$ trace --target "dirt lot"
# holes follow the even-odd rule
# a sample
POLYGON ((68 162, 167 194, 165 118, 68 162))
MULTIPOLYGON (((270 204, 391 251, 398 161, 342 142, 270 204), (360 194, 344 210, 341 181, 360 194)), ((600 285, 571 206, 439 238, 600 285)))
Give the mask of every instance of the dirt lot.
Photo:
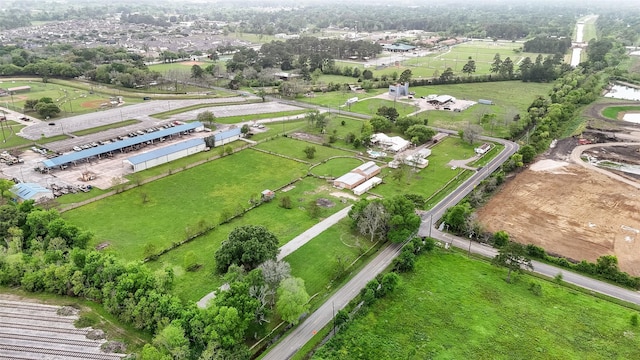
POLYGON ((551 253, 560 254, 573 259, 594 261, 600 256, 607 254, 615 254, 619 260, 620 268, 636 276, 640 275, 640 195, 634 187, 619 182, 606 176, 572 164, 551 163, 548 159, 531 167, 538 170, 527 169, 508 183, 503 190, 479 211, 479 219, 489 231, 506 230, 516 241, 527 244, 531 243, 541 246, 551 253))
MULTIPOLYGON (((595 261, 600 255, 613 254, 617 256, 621 270, 640 277, 640 194, 637 188, 593 170, 571 163, 569 156, 578 139, 569 138, 559 141, 556 147, 548 151, 526 170, 509 180, 502 190, 478 211, 479 219, 488 231, 506 230, 516 242, 537 244, 549 252, 573 259, 595 261)), ((612 127, 606 132, 592 130, 584 133, 585 137, 597 142, 631 141, 637 131, 637 125, 604 119, 600 112, 608 105, 600 103, 586 110, 583 114, 591 121, 607 122, 612 127)), ((617 147, 593 148, 584 153, 604 159, 638 164, 638 147, 617 147)), ((638 178, 627 174, 625 178, 639 182, 638 178)), ((620 105, 613 102, 609 105, 620 105)))

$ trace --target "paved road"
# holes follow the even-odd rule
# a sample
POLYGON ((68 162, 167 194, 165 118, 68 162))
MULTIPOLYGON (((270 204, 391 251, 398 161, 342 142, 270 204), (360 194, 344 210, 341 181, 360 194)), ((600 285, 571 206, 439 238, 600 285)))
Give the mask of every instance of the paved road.
MULTIPOLYGON (((314 336, 314 332, 319 330, 330 322, 334 314, 348 304, 368 282, 388 267, 396 256, 400 254, 401 244, 391 244, 362 269, 358 274, 339 290, 318 309, 264 356, 263 360, 275 359, 280 360, 289 359, 301 347, 314 336)), ((502 143, 506 148, 483 169, 477 172, 462 185, 434 207, 423 220, 420 232, 428 231, 429 222, 432 213, 434 220, 439 219, 447 208, 456 204, 480 182, 489 175, 518 150, 517 144, 505 140, 483 137, 480 139, 502 143)), ((449 129, 445 131, 454 134, 449 129)))
MULTIPOLYGON (((563 281, 597 292, 616 298, 632 303, 640 305, 640 292, 630 290, 587 277, 561 268, 536 261, 532 261, 534 268, 534 272, 550 277, 554 277, 560 272, 563 277, 563 281)), ((449 243, 453 246, 487 257, 492 258, 497 254, 497 250, 492 247, 474 242, 470 242, 469 240, 446 233, 441 232, 436 229, 432 229, 432 237, 449 243)))
POLYGON ((332 296, 317 310, 306 319, 298 326, 284 339, 279 343, 267 354, 261 359, 265 360, 283 360, 288 359, 296 353, 298 349, 308 342, 316 333, 331 321, 335 313, 346 306, 359 292, 367 283, 389 266, 395 257, 399 255, 402 245, 400 244, 393 244, 380 251, 379 255, 373 260, 361 271, 356 275, 344 286, 332 296))
POLYGON ((281 247, 277 259, 281 260, 317 236, 321 233, 347 216, 352 206, 348 206, 332 215, 310 228, 281 247))
MULTIPOLYGON (((205 103, 245 102, 249 97, 231 97, 227 98, 198 99, 184 100, 154 100, 132 105, 70 117, 62 119, 56 119, 53 123, 56 125, 48 125, 49 122, 44 121, 33 124, 22 129, 20 133, 23 137, 33 140, 41 139, 42 135, 49 137, 77 131, 115 123, 130 119, 138 119, 142 121, 148 121, 153 118, 148 117, 147 115, 184 107, 205 103)), ((154 118, 153 121, 143 126, 149 127, 153 126, 158 121, 154 118)))

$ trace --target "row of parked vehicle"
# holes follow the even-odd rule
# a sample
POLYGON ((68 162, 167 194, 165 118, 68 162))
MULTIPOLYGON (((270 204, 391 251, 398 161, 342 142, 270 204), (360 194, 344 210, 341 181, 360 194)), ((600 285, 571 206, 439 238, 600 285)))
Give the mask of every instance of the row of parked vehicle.
MULTIPOLYGON (((154 127, 148 128, 144 130, 138 130, 134 132, 131 132, 126 135, 119 136, 105 141, 94 142, 87 144, 73 147, 73 151, 80 151, 103 145, 138 136, 158 131, 162 129, 167 129, 175 126, 181 124, 178 121, 166 124, 159 127, 154 127)), ((160 141, 164 141, 166 139, 161 137, 160 141)))

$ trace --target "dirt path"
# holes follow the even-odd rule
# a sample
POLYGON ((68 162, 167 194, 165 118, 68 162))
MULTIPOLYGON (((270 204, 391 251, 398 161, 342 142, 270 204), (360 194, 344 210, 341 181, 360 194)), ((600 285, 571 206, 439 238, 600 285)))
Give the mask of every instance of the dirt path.
POLYGON ((634 181, 593 165, 581 160, 581 154, 586 150, 591 148, 604 147, 611 147, 616 146, 620 147, 633 146, 640 146, 640 142, 635 142, 633 143, 603 143, 593 144, 578 146, 572 151, 571 155, 571 159, 574 163, 593 171, 603 174, 611 178, 637 188, 640 189, 640 183, 634 181))

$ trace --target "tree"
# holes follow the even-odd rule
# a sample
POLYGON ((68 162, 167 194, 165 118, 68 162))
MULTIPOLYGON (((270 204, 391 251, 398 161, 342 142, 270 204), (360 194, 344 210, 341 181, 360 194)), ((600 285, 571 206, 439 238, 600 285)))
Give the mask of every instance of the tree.
POLYGON ((215 253, 216 267, 217 271, 221 273, 225 273, 231 264, 236 264, 245 268, 245 270, 250 270, 256 267, 263 262, 269 259, 275 259, 279 251, 278 246, 278 240, 275 235, 270 232, 263 226, 247 225, 238 227, 233 230, 215 253))
POLYGON ((368 80, 374 79, 373 78, 373 72, 371 70, 367 69, 365 69, 362 73, 362 75, 363 79, 368 80))
POLYGON ((491 73, 499 73, 501 70, 502 63, 501 58, 499 53, 496 53, 494 57, 494 60, 492 64, 490 69, 491 73))
POLYGON ((526 145, 521 148, 520 148, 519 152, 522 156, 522 162, 525 164, 531 163, 534 159, 536 155, 536 151, 534 147, 531 145, 526 145))
POLYGON ((245 135, 249 133, 250 129, 249 125, 245 124, 241 127, 241 133, 245 135))
POLYGON ((493 258, 492 263, 498 266, 504 267, 508 269, 508 274, 506 279, 507 283, 511 283, 511 272, 522 273, 523 271, 523 267, 533 271, 533 266, 531 260, 527 254, 524 246, 515 242, 510 242, 506 245, 499 249, 499 253, 493 258))
POLYGON ((162 349, 171 354, 174 360, 183 359, 187 359, 189 354, 189 342, 185 335, 183 328, 179 325, 173 323, 168 325, 154 337, 153 344, 158 348, 162 349))
POLYGON ((463 233, 467 224, 467 220, 470 216, 472 212, 471 206, 467 202, 463 202, 456 205, 447 209, 443 216, 443 220, 453 232, 459 233, 463 233))
POLYGON ((398 111, 393 107, 381 106, 383 107, 378 108, 376 114, 383 117, 387 118, 390 122, 395 122, 399 115, 398 111))
POLYGON ((425 125, 415 124, 417 125, 412 125, 403 133, 415 144, 423 144, 431 140, 434 135, 436 134, 435 130, 430 128, 425 125))
POLYGON ((390 120, 384 117, 380 116, 373 116, 369 121, 373 128, 374 132, 385 132, 389 130, 390 130, 393 125, 390 120))
POLYGON ((304 148, 306 149, 303 150, 306 155, 307 159, 313 159, 315 156, 316 150, 315 146, 310 145, 304 148))
POLYGON ((471 74, 475 73, 476 69, 476 64, 474 60, 470 57, 469 57, 468 61, 463 67, 462 72, 468 75, 469 76, 471 76, 471 74))
POLYGON ((403 196, 399 195, 392 198, 384 198, 383 203, 386 210, 389 214, 387 237, 391 242, 398 243, 405 241, 413 234, 417 231, 420 225, 421 221, 420 217, 415 212, 415 207, 413 203, 403 196))
POLYGON ((398 77, 398 82, 402 83, 403 84, 407 82, 410 82, 412 75, 412 73, 410 69, 406 69, 401 73, 399 79, 398 77))
POLYGON ((54 117, 61 112, 61 110, 57 105, 52 103, 48 103, 40 101, 35 107, 35 108, 39 115, 45 118, 50 117, 54 117))
POLYGON ((366 205, 358 215, 356 224, 358 230, 362 235, 370 237, 370 241, 373 242, 376 236, 384 236, 388 225, 389 215, 380 201, 372 201, 366 205))
POLYGON ((454 73, 451 67, 449 67, 444 71, 443 71, 439 78, 441 81, 445 82, 449 81, 454 78, 454 73))
POLYGON ((282 319, 295 326, 299 322, 300 316, 308 310, 309 306, 309 296, 306 291, 304 285, 304 281, 300 278, 288 278, 283 280, 278 288, 278 299, 276 305, 277 309, 280 314, 282 319))
POLYGON ((329 120, 328 115, 328 113, 321 113, 317 110, 313 110, 311 111, 310 111, 305 114, 305 118, 310 126, 322 129, 323 128, 327 125, 329 120))
POLYGON ((204 75, 204 70, 198 65, 196 64, 191 67, 191 78, 198 79, 202 79, 204 75))
POLYGON ((473 144, 478 138, 481 134, 483 129, 478 125, 472 124, 468 124, 464 129, 462 134, 464 139, 464 140, 469 142, 469 144, 473 144))
POLYGON ((510 240, 510 238, 509 234, 505 231, 501 230, 501 231, 496 232, 493 237, 493 242, 494 246, 500 248, 508 244, 510 240))
POLYGON ((201 112, 196 116, 196 120, 203 123, 208 123, 210 127, 211 127, 216 118, 212 111, 203 111, 205 112, 201 112))

